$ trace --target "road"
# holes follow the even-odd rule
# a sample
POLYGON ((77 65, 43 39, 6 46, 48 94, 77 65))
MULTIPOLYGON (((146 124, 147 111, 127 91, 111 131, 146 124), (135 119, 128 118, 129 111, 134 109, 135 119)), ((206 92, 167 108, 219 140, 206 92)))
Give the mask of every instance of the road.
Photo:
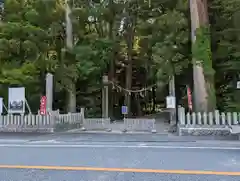
POLYGON ((76 134, 68 135, 56 134, 54 135, 19 135, 15 136, 5 135, 0 135, 0 172, 1 180, 8 181, 75 181, 168 181, 238 181, 240 177, 240 141, 235 141, 198 140, 175 137, 152 135, 113 135, 109 134, 103 135, 94 134, 90 135, 86 134, 76 134))

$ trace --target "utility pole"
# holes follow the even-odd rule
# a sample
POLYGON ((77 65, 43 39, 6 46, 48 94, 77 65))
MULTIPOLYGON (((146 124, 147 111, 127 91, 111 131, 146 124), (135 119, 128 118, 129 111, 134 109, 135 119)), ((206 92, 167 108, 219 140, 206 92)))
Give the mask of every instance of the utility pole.
MULTIPOLYGON (((71 50, 73 47, 73 33, 72 22, 70 18, 71 10, 71 9, 69 5, 69 0, 65 0, 65 8, 66 32, 66 46, 68 50, 71 50)), ((74 81, 72 80, 71 79, 68 89, 68 112, 76 112, 76 86, 74 81)))

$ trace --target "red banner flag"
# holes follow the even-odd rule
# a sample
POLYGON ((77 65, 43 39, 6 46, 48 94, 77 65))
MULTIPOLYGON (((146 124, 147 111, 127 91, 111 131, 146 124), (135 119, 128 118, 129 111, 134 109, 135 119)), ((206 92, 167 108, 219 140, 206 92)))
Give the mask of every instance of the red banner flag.
POLYGON ((40 114, 42 115, 46 115, 47 113, 46 109, 46 105, 47 97, 46 96, 42 96, 40 102, 40 114))
POLYGON ((193 108, 192 103, 192 97, 191 88, 190 90, 189 86, 187 86, 187 92, 188 102, 188 106, 191 111, 192 111, 193 108))

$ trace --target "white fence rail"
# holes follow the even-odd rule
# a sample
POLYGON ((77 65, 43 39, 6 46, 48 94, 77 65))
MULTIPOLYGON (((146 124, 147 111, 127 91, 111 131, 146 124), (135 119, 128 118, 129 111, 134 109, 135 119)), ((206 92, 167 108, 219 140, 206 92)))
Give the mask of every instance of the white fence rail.
POLYGON ((89 119, 87 118, 83 120, 83 126, 84 130, 103 130, 108 131, 108 132, 113 130, 126 132, 129 131, 138 131, 156 132, 155 127, 155 119, 124 119, 124 123, 111 123, 109 118, 91 118, 89 119))
POLYGON ((87 130, 106 130, 110 129, 110 118, 84 118, 83 123, 83 127, 87 130))
POLYGON ((181 107, 178 107, 178 116, 179 124, 182 125, 235 125, 240 124, 240 113, 234 112, 229 112, 225 113, 223 112, 219 112, 219 110, 215 110, 214 112, 198 112, 186 113, 185 108, 181 107))
POLYGON ((124 119, 124 127, 126 131, 146 131, 155 132, 155 119, 124 119))
POLYGON ((110 131, 114 130, 119 131, 139 131, 156 133, 155 123, 155 119, 144 118, 132 119, 128 118, 124 119, 124 122, 119 124, 111 123, 110 118, 84 118, 84 109, 81 109, 81 113, 76 113, 60 114, 59 111, 52 111, 47 115, 41 115, 39 114, 35 115, 31 114, 27 115, 11 115, 13 114, 5 115, 0 115, 0 132, 53 132, 57 130, 63 130, 83 128, 83 130, 101 130, 110 131))
POLYGON ((45 132, 53 132, 54 128, 54 123, 51 116, 49 115, 44 116, 40 115, 8 115, 2 116, 1 114, 0 119, 0 131, 3 132, 39 132, 37 131, 45 132))
POLYGON ((5 115, 0 115, 0 132, 53 132, 55 128, 58 124, 66 124, 64 123, 71 124, 82 124, 83 120, 82 113, 69 113, 67 114, 62 114, 36 115, 31 114, 27 115, 11 115, 13 114, 5 115))
POLYGON ((59 114, 55 120, 56 124, 62 124, 66 123, 71 124, 83 124, 83 118, 81 113, 70 113, 66 114, 59 114))
POLYGON ((0 125, 1 127, 14 125, 23 126, 35 126, 52 125, 53 123, 50 115, 43 116, 41 115, 7 115, 5 116, 0 116, 0 125))

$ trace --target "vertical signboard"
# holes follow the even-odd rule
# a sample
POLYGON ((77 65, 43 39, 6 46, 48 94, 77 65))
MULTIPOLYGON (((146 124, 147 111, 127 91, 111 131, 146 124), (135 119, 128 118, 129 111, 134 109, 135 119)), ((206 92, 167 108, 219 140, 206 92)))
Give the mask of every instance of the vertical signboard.
POLYGON ((9 88, 8 93, 8 113, 15 113, 24 114, 25 112, 25 88, 23 87, 16 87, 14 88, 9 88))
POLYGON ((166 99, 166 107, 169 109, 175 109, 176 107, 176 98, 173 96, 167 96, 166 99))
POLYGON ((237 89, 240 89, 240 81, 237 81, 237 89))
POLYGON ((121 109, 121 113, 124 115, 128 114, 128 107, 126 106, 122 106, 121 109))

